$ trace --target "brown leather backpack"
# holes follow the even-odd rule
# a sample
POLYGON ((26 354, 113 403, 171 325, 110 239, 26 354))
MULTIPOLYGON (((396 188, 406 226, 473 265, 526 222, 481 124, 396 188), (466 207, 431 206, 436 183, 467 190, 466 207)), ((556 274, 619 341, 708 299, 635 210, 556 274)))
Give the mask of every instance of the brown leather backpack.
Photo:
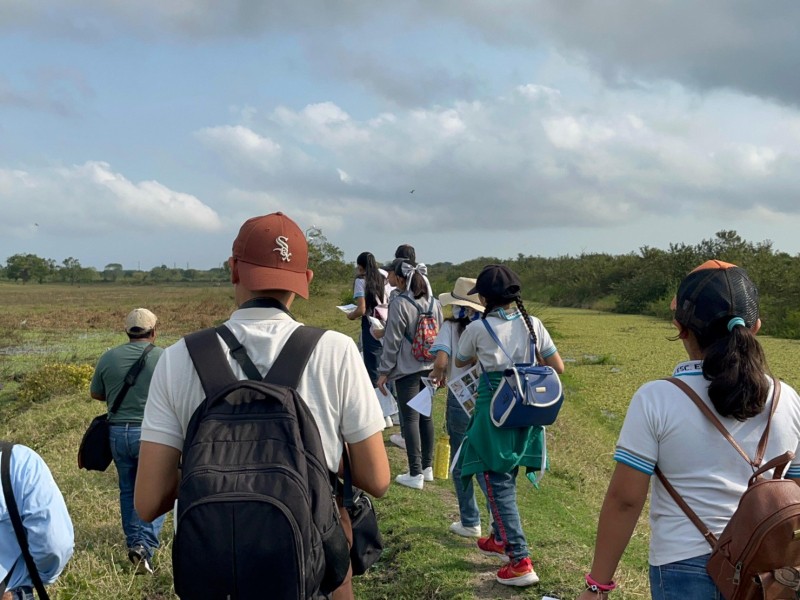
POLYGON ((770 414, 753 460, 747 455, 708 407, 686 383, 676 378, 668 378, 670 382, 682 389, 753 468, 754 472, 736 510, 718 539, 705 525, 677 492, 657 466, 655 471, 663 485, 710 544, 712 551, 706 569, 726 600, 795 600, 800 598, 800 486, 793 480, 782 478, 795 456, 791 450, 762 464, 772 418, 779 400, 780 382, 775 378, 770 414), (763 475, 773 468, 774 472, 772 479, 766 479, 763 475))

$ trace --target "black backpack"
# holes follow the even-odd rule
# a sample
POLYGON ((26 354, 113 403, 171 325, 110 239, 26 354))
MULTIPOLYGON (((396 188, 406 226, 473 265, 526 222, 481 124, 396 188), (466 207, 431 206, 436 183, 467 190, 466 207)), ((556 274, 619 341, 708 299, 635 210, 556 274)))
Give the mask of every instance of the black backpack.
POLYGON ((295 387, 323 330, 300 326, 293 332, 264 380, 234 335, 223 325, 186 336, 186 345, 207 397, 196 409, 188 425, 182 456, 182 473, 178 491, 177 529, 173 547, 174 590, 182 600, 218 600, 307 599, 333 591, 344 579, 350 565, 349 550, 334 497, 332 474, 328 471, 317 424, 295 387), (250 379, 236 380, 219 343, 217 333, 224 339, 250 379))

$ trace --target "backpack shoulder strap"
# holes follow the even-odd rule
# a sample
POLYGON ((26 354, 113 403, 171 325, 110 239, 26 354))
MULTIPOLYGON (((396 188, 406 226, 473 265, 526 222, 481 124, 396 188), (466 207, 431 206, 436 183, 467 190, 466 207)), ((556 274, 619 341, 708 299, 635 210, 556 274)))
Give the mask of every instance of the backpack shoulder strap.
POLYGON ((234 359, 238 362, 249 379, 259 381, 263 380, 259 371, 248 355, 244 347, 227 326, 223 324, 216 328, 216 332, 225 342, 228 346, 234 359))
POLYGON ((155 346, 151 343, 146 346, 140 356, 131 367, 125 376, 123 385, 112 406, 109 410, 109 413, 116 413, 119 409, 130 388, 134 385, 139 375, 145 364, 147 355, 155 346))
POLYGON ((50 600, 48 596, 35 563, 30 553, 25 529, 21 519, 11 485, 10 470, 10 462, 13 443, 2 441, 0 445, 0 452, 2 456, 0 460, 0 479, 2 483, 4 497, 11 522, 27 568, 32 581, 40 600, 50 600))
POLYGON ((482 322, 485 328, 493 340, 513 365, 514 361, 508 353, 500 341, 493 329, 489 324, 486 319, 481 318, 481 322, 482 322))
POLYGON ((709 544, 712 549, 716 547, 717 539, 713 532, 707 527, 693 510, 689 506, 671 484, 657 465, 654 472, 665 488, 670 495, 684 512, 690 520, 700 532, 709 544))
POLYGON ((778 403, 780 388, 779 380, 773 378, 773 390, 772 401, 765 429, 759 441, 755 457, 752 460, 731 435, 720 421, 691 387, 682 380, 675 377, 665 379, 680 388, 695 404, 698 408, 720 432, 723 436, 752 467, 759 467, 762 462, 768 440, 771 420, 778 403))
POLYGON ((292 333, 267 374, 264 378, 264 382, 289 387, 295 389, 298 385, 310 357, 320 339, 326 330, 307 326, 299 326, 292 333))
POLYGON ((185 336, 184 341, 207 398, 211 397, 217 392, 237 380, 222 350, 217 338, 217 331, 213 328, 208 328, 185 336))
POLYGON ((413 299, 407 295, 403 294, 400 294, 396 297, 400 298, 404 298, 407 301, 414 305, 417 309, 419 313, 422 313, 423 311, 422 307, 413 299))

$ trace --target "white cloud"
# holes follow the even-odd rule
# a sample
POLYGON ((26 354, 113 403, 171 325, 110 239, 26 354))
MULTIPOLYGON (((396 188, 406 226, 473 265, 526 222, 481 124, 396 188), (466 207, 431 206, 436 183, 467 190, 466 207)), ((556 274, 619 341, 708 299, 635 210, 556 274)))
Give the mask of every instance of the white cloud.
POLYGON ((142 230, 169 230, 173 232, 196 231, 215 231, 221 228, 221 221, 216 212, 194 196, 173 190, 156 181, 132 182, 103 162, 92 161, 69 167, 43 168, 32 170, 0 169, 0 193, 4 198, 5 217, 0 223, 0 232, 25 235, 35 223, 50 236, 70 237, 94 234, 101 237, 114 232, 142 230))
POLYGON ((281 206, 338 219, 328 226, 345 227, 348 214, 369 226, 418 227, 429 231, 459 228, 463 221, 480 223, 483 228, 532 229, 560 226, 600 226, 634 222, 645 215, 662 215, 678 207, 700 218, 724 205, 730 214, 742 214, 754 205, 795 215, 800 209, 791 199, 800 194, 800 180, 791 171, 800 166, 800 154, 785 149, 794 147, 794 133, 783 131, 779 124, 793 111, 761 102, 762 116, 757 129, 750 130, 739 114, 754 101, 727 94, 701 99, 673 90, 656 104, 638 91, 606 91, 602 102, 589 106, 556 89, 534 83, 515 87, 516 93, 467 102, 379 114, 356 120, 333 102, 316 103, 297 110, 280 106, 259 119, 255 114, 250 120, 261 124, 243 132, 238 124, 211 128, 205 131, 240 131, 228 139, 230 146, 212 143, 211 135, 204 138, 222 159, 234 157, 240 162, 230 166, 235 187, 265 191, 281 206), (266 164, 242 178, 244 167, 258 165, 265 152, 261 141, 270 140, 270 148, 280 147, 285 156, 301 156, 303 160, 284 160, 279 171, 266 164))

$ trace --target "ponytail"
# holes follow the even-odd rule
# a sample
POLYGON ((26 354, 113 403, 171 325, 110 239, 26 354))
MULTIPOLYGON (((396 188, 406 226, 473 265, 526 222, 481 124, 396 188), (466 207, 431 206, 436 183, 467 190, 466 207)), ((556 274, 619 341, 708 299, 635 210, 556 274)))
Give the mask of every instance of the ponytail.
POLYGON ((770 383, 766 376, 769 372, 765 354, 754 333, 747 327, 740 325, 733 326, 729 333, 727 329, 727 319, 722 319, 711 329, 704 339, 698 338, 698 342, 704 352, 703 367, 703 376, 711 382, 708 389, 709 397, 717 412, 724 417, 732 417, 741 422, 762 412, 768 396, 770 383))

